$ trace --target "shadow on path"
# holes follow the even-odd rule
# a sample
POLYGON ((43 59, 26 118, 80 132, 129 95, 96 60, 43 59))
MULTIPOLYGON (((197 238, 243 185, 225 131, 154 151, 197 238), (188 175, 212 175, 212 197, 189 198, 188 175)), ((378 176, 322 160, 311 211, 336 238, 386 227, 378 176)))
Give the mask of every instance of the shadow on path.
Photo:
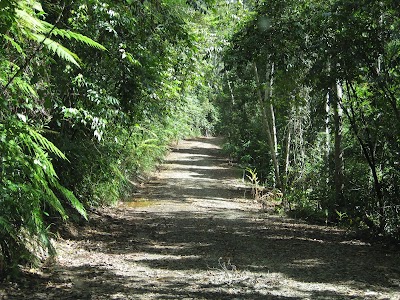
POLYGON ((0 299, 400 299, 400 259, 398 253, 365 243, 353 238, 340 229, 311 225, 296 220, 260 213, 252 201, 243 196, 243 187, 238 180, 240 173, 229 166, 228 162, 220 153, 220 139, 207 138, 184 141, 168 157, 160 173, 155 176, 132 201, 144 201, 142 206, 128 202, 114 208, 105 209, 93 214, 88 225, 80 229, 80 233, 59 243, 60 258, 57 264, 36 275, 27 275, 18 286, 8 285, 6 290, 0 291, 0 299))

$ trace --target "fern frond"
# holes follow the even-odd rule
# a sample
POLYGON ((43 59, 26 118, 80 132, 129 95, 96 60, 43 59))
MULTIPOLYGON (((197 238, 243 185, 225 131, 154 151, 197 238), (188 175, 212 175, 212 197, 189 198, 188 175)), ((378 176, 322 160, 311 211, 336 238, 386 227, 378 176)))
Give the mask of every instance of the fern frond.
POLYGON ((56 211, 61 215, 64 220, 68 217, 59 199, 53 191, 53 188, 57 189, 85 219, 87 219, 87 213, 82 203, 75 197, 73 193, 61 185, 58 181, 57 176, 52 165, 43 149, 53 153, 62 158, 66 159, 65 155, 52 143, 32 128, 28 127, 27 131, 29 134, 22 137, 23 142, 35 153, 38 163, 34 163, 38 166, 32 170, 31 174, 32 182, 35 187, 34 191, 43 191, 39 195, 38 193, 37 198, 44 196, 44 200, 56 211))
POLYGON ((25 242, 27 250, 37 257, 37 253, 36 253, 38 246, 41 246, 48 250, 50 255, 55 255, 55 249, 51 242, 49 238, 48 228, 45 227, 43 220, 42 214, 42 210, 38 207, 32 210, 31 216, 33 224, 32 224, 35 229, 34 235, 37 235, 34 237, 28 237, 28 241, 25 242))
MULTIPOLYGON (((38 178, 43 191, 47 197, 45 197, 45 201, 56 211, 59 213, 64 220, 68 218, 63 206, 58 198, 54 193, 52 189, 49 186, 47 182, 41 178, 38 178)), ((53 182, 57 180, 54 178, 51 183, 53 184, 53 182)))
POLYGON ((46 30, 46 24, 41 20, 37 18, 26 9, 18 9, 17 8, 16 13, 18 20, 18 25, 24 33, 25 34, 27 35, 31 32, 44 33, 46 30))
POLYGON ((15 231, 13 227, 4 217, 0 216, 0 232, 2 232, 10 236, 15 240, 19 240, 18 236, 15 231))
POLYGON ((18 87, 21 92, 28 96, 32 96, 33 98, 37 98, 38 96, 38 95, 34 88, 26 81, 19 77, 16 77, 14 80, 14 84, 18 87))
POLYGON ((145 140, 144 140, 139 144, 144 146, 148 145, 153 145, 157 144, 158 140, 158 139, 153 138, 149 138, 145 140))
POLYGON ((59 157, 63 159, 68 161, 68 160, 64 153, 56 147, 53 143, 43 136, 38 132, 30 127, 28 127, 28 132, 29 134, 37 143, 48 151, 53 153, 59 157))
POLYGON ((40 34, 34 34, 31 36, 35 37, 36 41, 40 43, 42 43, 50 50, 61 58, 66 61, 74 64, 79 67, 80 67, 79 63, 80 61, 79 57, 68 49, 57 42, 49 38, 46 38, 44 35, 40 34))
POLYGON ((43 9, 41 3, 37 1, 33 1, 33 3, 31 3, 33 9, 37 10, 35 11, 43 12, 43 9))
POLYGON ((20 45, 12 38, 7 35, 3 34, 0 34, 0 35, 4 40, 9 42, 15 50, 25 58, 26 56, 20 45))
POLYGON ((79 42, 83 43, 90 47, 105 51, 107 50, 104 46, 88 37, 79 33, 68 30, 56 28, 54 28, 52 32, 52 35, 57 36, 71 40, 72 39, 79 42))
POLYGON ((59 189, 71 204, 73 208, 74 208, 86 219, 84 220, 88 220, 87 215, 87 213, 83 205, 75 196, 71 191, 57 183, 56 187, 59 189))

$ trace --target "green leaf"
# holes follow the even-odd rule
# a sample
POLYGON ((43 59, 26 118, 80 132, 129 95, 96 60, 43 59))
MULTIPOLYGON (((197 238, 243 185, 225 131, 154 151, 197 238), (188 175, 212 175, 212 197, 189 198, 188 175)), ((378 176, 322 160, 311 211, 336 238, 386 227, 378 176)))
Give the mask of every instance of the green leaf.
POLYGON ((14 80, 14 84, 18 87, 20 91, 17 92, 23 92, 25 95, 30 96, 37 99, 38 95, 34 88, 26 81, 19 77, 16 77, 14 80))

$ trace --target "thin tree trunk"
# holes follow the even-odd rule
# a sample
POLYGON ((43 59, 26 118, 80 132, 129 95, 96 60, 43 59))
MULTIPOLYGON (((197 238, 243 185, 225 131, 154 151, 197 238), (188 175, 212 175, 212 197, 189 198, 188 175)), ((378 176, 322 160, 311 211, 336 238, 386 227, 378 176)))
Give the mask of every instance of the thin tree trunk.
POLYGON ((290 155, 291 137, 291 128, 289 127, 288 126, 286 139, 285 156, 285 161, 283 179, 282 189, 282 193, 285 194, 287 184, 288 180, 288 174, 290 163, 290 155))
POLYGON ((257 85, 257 89, 258 101, 262 114, 263 120, 263 124, 266 130, 267 137, 268 143, 270 150, 274 169, 276 184, 279 188, 282 188, 279 169, 279 165, 277 157, 277 154, 275 150, 277 146, 275 145, 276 133, 274 136, 274 128, 271 128, 270 122, 273 124, 271 120, 269 120, 268 114, 265 103, 265 100, 262 95, 261 90, 261 85, 258 72, 257 66, 255 62, 253 62, 253 66, 257 85))
MULTIPOLYGON (((331 140, 330 119, 330 94, 329 91, 326 95, 325 106, 325 146, 324 153, 325 157, 324 172, 325 182, 326 186, 324 195, 326 200, 330 199, 329 198, 330 189, 328 188, 330 184, 330 166, 331 144, 331 140)), ((320 203, 321 207, 325 209, 327 207, 324 207, 323 203, 320 203)))
POLYGON ((343 195, 343 161, 342 138, 342 111, 341 107, 342 95, 342 89, 339 83, 336 83, 332 88, 332 100, 333 100, 331 104, 333 108, 334 128, 334 164, 335 168, 334 173, 335 195, 335 205, 337 208, 341 208, 344 206, 343 195))
POLYGON ((277 134, 275 118, 274 107, 272 101, 271 102, 273 92, 274 70, 274 63, 271 63, 271 67, 270 72, 267 72, 266 77, 266 83, 267 81, 269 85, 268 87, 265 91, 265 101, 266 101, 269 108, 269 112, 270 128, 272 129, 272 133, 274 143, 274 147, 275 155, 278 156, 277 138, 277 134))
POLYGON ((232 102, 232 105, 236 104, 235 103, 235 99, 232 87, 228 77, 227 72, 225 72, 225 73, 227 80, 229 90, 232 102))
POLYGON ((275 66, 272 61, 270 69, 266 65, 266 82, 268 85, 265 91, 264 101, 267 108, 267 121, 269 122, 273 144, 273 148, 274 154, 275 161, 274 166, 277 179, 276 180, 277 185, 284 193, 284 186, 282 183, 279 166, 279 162, 278 157, 279 155, 278 150, 277 133, 274 108, 272 101, 273 90, 274 78, 274 74, 275 66))
POLYGON ((325 148, 326 160, 327 164, 329 163, 330 147, 330 130, 329 126, 330 122, 330 101, 329 99, 330 97, 328 92, 326 96, 325 111, 325 136, 326 134, 325 143, 325 148))

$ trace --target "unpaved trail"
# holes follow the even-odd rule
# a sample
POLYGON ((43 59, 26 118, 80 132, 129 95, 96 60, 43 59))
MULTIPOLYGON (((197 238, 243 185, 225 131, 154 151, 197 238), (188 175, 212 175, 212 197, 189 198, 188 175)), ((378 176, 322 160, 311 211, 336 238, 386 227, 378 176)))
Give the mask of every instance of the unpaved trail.
POLYGON ((251 199, 246 199, 239 179, 241 174, 230 167, 227 160, 220 155, 220 140, 215 138, 204 138, 181 142, 167 158, 160 172, 135 195, 131 202, 122 203, 116 208, 104 209, 92 214, 89 224, 57 242, 59 257, 57 262, 40 271, 32 270, 17 284, 7 284, 0 292, 0 299, 220 299, 400 299, 399 253, 394 250, 360 241, 340 229, 311 225, 295 220, 263 213, 251 199))

